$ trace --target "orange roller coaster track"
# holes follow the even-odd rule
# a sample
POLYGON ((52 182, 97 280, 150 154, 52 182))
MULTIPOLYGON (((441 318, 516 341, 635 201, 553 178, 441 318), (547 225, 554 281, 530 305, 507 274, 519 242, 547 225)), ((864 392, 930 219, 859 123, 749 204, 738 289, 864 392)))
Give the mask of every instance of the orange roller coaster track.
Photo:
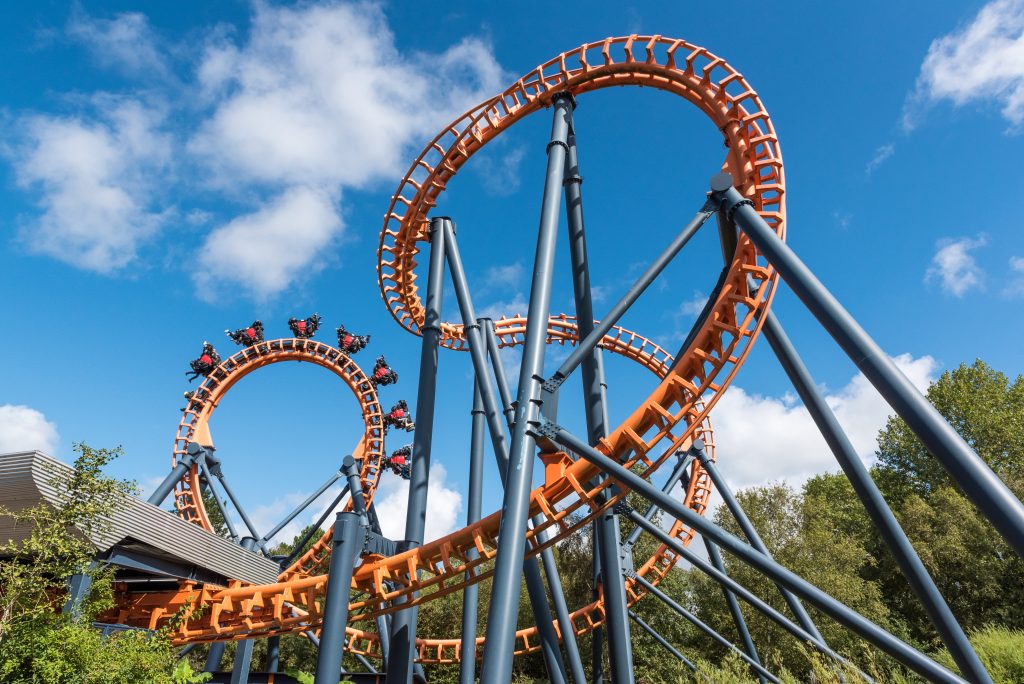
MULTIPOLYGON (((732 67, 706 50, 680 40, 635 35, 586 44, 535 68, 500 94, 478 105, 445 128, 416 160, 392 198, 380 239, 378 271, 382 296, 399 325, 418 335, 422 330, 425 309, 418 295, 416 265, 432 207, 463 164, 489 141, 523 117, 550 105, 555 94, 567 92, 575 96, 610 86, 648 86, 675 94, 698 106, 721 131, 728 146, 724 166, 735 177, 737 187, 778 235, 784 236, 785 205, 782 160, 774 130, 760 99, 732 67)), ((772 299, 777 275, 743 234, 713 299, 686 349, 675 359, 649 340, 620 328, 612 329, 599 346, 634 360, 655 373, 661 382, 628 418, 597 444, 598 449, 647 478, 699 436, 711 445, 709 413, 748 354, 772 299)), ((118 595, 117 621, 151 628, 166 625, 177 610, 202 611, 198 618, 177 623, 172 636, 176 643, 247 638, 316 628, 322 620, 328 547, 322 542, 282 574, 278 584, 258 586, 234 582, 226 588, 183 584, 177 592, 118 595)), ((390 557, 367 557, 354 573, 348 620, 357 623, 462 589, 489 576, 485 571, 466 579, 466 571, 477 569, 495 556, 501 515, 498 511, 454 533, 390 557)), ((611 480, 597 481, 600 470, 585 460, 573 460, 563 454, 564 469, 530 494, 530 515, 541 522, 526 531, 527 555, 532 556, 576 532, 625 496, 627 490, 611 491, 611 480)), ((175 445, 180 454, 198 425, 207 419, 234 376, 274 361, 275 354, 327 359, 333 351, 313 344, 313 350, 246 350, 228 360, 210 382, 210 396, 185 414, 175 445)), ((451 662, 461 657, 458 640, 417 639, 418 659, 423 662, 451 662)), ((364 490, 372 496, 383 451, 368 416, 363 469, 364 490)), ((197 477, 193 471, 177 492, 180 513, 208 528, 210 524, 195 496, 197 477)), ((675 564, 678 555, 664 545, 636 571, 654 584, 675 564)), ((702 513, 711 490, 707 475, 695 464, 684 504, 702 513)), ((519 316, 496 321, 496 333, 502 346, 521 344, 528 321, 519 316)), ((572 344, 577 341, 575 321, 566 315, 549 319, 548 343, 572 344)), ((380 655, 376 634, 349 627, 346 649, 363 654, 380 655)), ((602 622, 602 604, 596 602, 573 613, 573 628, 580 634, 602 622)), ((468 348, 461 324, 443 323, 440 345, 457 350, 468 348)), ((360 371, 337 358, 319 363, 359 386, 360 371)), ((517 632, 516 653, 536 650, 535 628, 517 632)), ((690 528, 676 520, 671 533, 685 544, 691 539, 690 528)), ((629 598, 634 602, 646 593, 641 585, 628 581, 629 598)), ((364 411, 378 404, 367 395, 361 401, 364 411)))
MULTIPOLYGON (((542 650, 551 680, 568 681, 557 642, 561 638, 576 681, 585 675, 574 637, 604 624, 614 681, 633 682, 627 606, 650 594, 684 617, 694 617, 656 586, 682 557, 724 586, 743 649, 730 645, 763 681, 779 681, 760 661, 735 598, 739 597, 816 651, 845 662, 821 637, 802 600, 927 679, 954 684, 992 680, 770 308, 781 277, 1016 552, 1024 556, 1024 505, 941 416, 785 243, 785 187, 782 158, 773 125, 759 97, 735 69, 703 48, 673 38, 633 35, 584 44, 531 70, 505 90, 453 120, 418 155, 392 197, 380 236, 377 271, 381 296, 397 323, 423 340, 406 535, 401 544, 371 536, 370 512, 357 493, 372 501, 383 463, 382 412, 365 374, 341 351, 320 343, 281 339, 251 347, 216 367, 186 409, 175 443, 175 459, 201 458, 211 413, 235 381, 259 367, 284 360, 309 360, 338 374, 358 397, 366 427, 357 447, 362 466, 344 463, 355 500, 337 518, 336 530, 281 572, 276 583, 260 585, 231 580, 226 587, 182 581, 174 591, 134 591, 120 584, 109 620, 150 629, 167 626, 176 644, 248 639, 321 629, 317 682, 338 682, 343 651, 381 658, 384 641, 360 623, 392 614, 389 680, 411 680, 413 663, 462 663, 462 680, 472 679, 479 646, 484 645, 481 681, 502 684, 510 680, 513 655, 542 650), (717 471, 709 415, 745 361, 761 330, 964 678, 776 562, 717 471), (612 86, 650 87, 679 96, 701 110, 722 134, 727 153, 702 207, 601 322, 593 321, 573 113, 578 97, 612 86), (470 158, 513 124, 546 107, 553 112, 528 316, 504 317, 490 325, 475 315, 451 218, 433 215, 441 197, 470 158), (480 519, 473 508, 466 528, 422 544, 430 454, 451 446, 431 444, 439 347, 472 353, 475 395, 470 473, 481 473, 484 422, 503 472, 504 508, 480 519), (716 214, 726 264, 708 302, 675 359, 646 338, 614 325, 711 215, 716 214), (600 555, 602 597, 570 614, 551 580, 558 573, 548 550, 593 521, 600 555), (472 611, 477 583, 492 576, 486 638, 478 637, 473 619, 464 619, 462 639, 416 638, 416 606, 460 590, 472 611), (599 349, 631 359, 659 378, 656 386, 618 427, 607 431, 599 349), (549 315, 561 192, 565 192, 578 316, 549 315), (794 622, 724 574, 718 546, 774 582, 795 618, 794 622), (582 366, 589 440, 576 437, 556 422, 560 383, 582 366), (638 569, 622 568, 612 508, 662 544, 638 569), (704 518, 713 482, 747 538, 743 540, 704 518), (516 400, 508 393, 496 347, 523 347, 516 400), (667 534, 624 501, 633 492, 675 518, 667 534), (465 325, 440 321, 447 265, 465 325), (520 579, 524 578, 538 625, 517 631, 520 579), (544 349, 551 344, 575 346, 558 371, 544 378, 544 349), (699 460, 681 460, 662 489, 652 483, 657 470, 686 449, 699 460), (547 598, 532 558, 540 556, 545 565, 557 618, 548 627, 547 598), (715 566, 685 548, 697 532, 703 536, 715 566), (680 502, 668 493, 689 466, 688 485, 680 502), (422 251, 430 256, 422 299, 417 260, 422 251), (544 465, 544 484, 534 488, 533 467, 537 456, 544 465), (500 393, 501 407, 493 394, 491 371, 500 393)), ((163 496, 180 477, 175 501, 181 516, 209 530, 212 526, 198 496, 199 474, 181 461, 154 496, 163 496)), ((695 618, 690 621, 725 646, 729 641, 695 618)), ((692 668, 692 664, 663 638, 662 645, 692 668)), ((469 490, 479 500, 482 484, 477 477, 469 490)))

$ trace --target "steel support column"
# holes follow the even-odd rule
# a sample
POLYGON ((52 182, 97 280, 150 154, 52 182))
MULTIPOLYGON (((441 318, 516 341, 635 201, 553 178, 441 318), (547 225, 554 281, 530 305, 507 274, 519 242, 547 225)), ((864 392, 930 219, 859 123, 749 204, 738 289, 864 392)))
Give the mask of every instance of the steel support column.
MULTIPOLYGON (((593 550, 598 555, 604 595, 606 633, 612 679, 615 684, 630 684, 634 681, 626 595, 622 575, 619 519, 609 508, 593 522, 593 550)), ((567 216, 568 238, 579 342, 586 339, 593 333, 595 327, 582 200, 582 187, 575 133, 570 128, 563 181, 567 216)), ((589 442, 594 444, 607 435, 608 425, 602 355, 596 346, 589 354, 585 354, 581 360, 583 395, 589 442)), ((597 502, 603 505, 607 494, 602 490, 597 502)))
POLYGON ((983 513, 1019 555, 1024 556, 1024 505, 913 385, 885 353, 797 256, 760 216, 751 203, 734 188, 730 174, 717 174, 711 181, 712 195, 726 215, 739 226, 876 389, 936 458, 966 495, 983 513))
MULTIPOLYGON (((445 258, 443 218, 433 218, 430 224, 430 252, 426 294, 424 304, 424 323, 421 331, 422 339, 413 448, 405 532, 406 540, 414 546, 422 544, 424 534, 435 405, 441 318, 445 258)), ((418 608, 414 606, 394 613, 392 620, 391 647, 387 668, 387 680, 389 684, 407 684, 412 678, 418 608)))
MULTIPOLYGON (((776 317, 769 310, 763 329, 766 338, 850 482, 877 530, 886 544, 960 670, 970 681, 988 683, 991 679, 960 626, 857 453, 815 384, 808 370, 776 317)), ((714 479, 717 475, 709 471, 714 479)))
POLYGON ((266 671, 269 673, 276 673, 279 667, 280 645, 280 637, 276 635, 268 638, 267 644, 266 671))
MULTIPOLYGON (((819 641, 799 625, 755 595, 751 591, 711 564, 698 556, 644 517, 633 511, 628 515, 640 528, 671 549, 704 573, 770 619, 800 641, 811 644, 813 648, 841 663, 850 664, 844 658, 823 642, 819 641)), ((869 676, 862 674, 865 680, 872 681, 869 676)))
MULTIPOLYGON (((464 324, 464 333, 468 344, 476 380, 476 389, 480 394, 484 412, 483 417, 491 435, 494 454, 503 488, 507 486, 509 463, 504 427, 492 386, 488 381, 486 351, 488 344, 481 329, 481 323, 476 317, 453 226, 450 220, 445 219, 443 223, 446 257, 464 324)), ((536 620, 545 662, 551 682, 564 682, 566 676, 559 646, 558 634, 554 628, 542 577, 535 556, 523 560, 523 572, 528 594, 536 620)), ((573 634, 573 638, 563 640, 574 678, 581 679, 584 674, 566 604, 551 549, 547 547, 540 554, 547 571, 552 599, 562 634, 573 634)), ((494 368, 498 386, 507 391, 503 367, 498 363, 494 368)))
MULTIPOLYGON (((752 661, 762 665, 758 652, 747 627, 741 608, 735 595, 728 587, 722 584, 722 590, 745 651, 752 661)), ((711 563, 718 571, 724 574, 727 572, 721 555, 716 545, 705 537, 701 536, 711 563)), ((765 682, 763 675, 757 672, 760 681, 765 682)))
POLYGON ((629 610, 629 617, 632 619, 658 643, 693 671, 696 671, 696 666, 679 651, 652 627, 643 620, 633 611, 629 610))
POLYGON ((603 318, 596 325, 590 334, 580 340, 573 351, 550 378, 549 382, 559 384, 565 380, 596 347, 600 341, 658 276, 714 212, 707 203, 680 232, 603 318))
POLYGON ((332 511, 336 509, 344 498, 349 492, 349 487, 346 485, 328 507, 324 511, 314 524, 308 527, 306 533, 303 537, 295 546, 293 550, 286 559, 279 564, 282 568, 287 568, 300 556, 304 553, 304 548, 318 530, 320 530, 332 511))
POLYGON ((204 672, 218 672, 221 670, 222 662, 226 647, 226 642, 213 642, 210 647, 204 666, 204 672))
POLYGON ((767 670, 757 661, 752 658, 731 642, 668 596, 657 587, 642 577, 638 576, 635 578, 653 595, 659 599, 674 611, 721 645, 736 654, 763 678, 776 684, 780 684, 780 680, 767 670))
MULTIPOLYGON (((230 677, 230 684, 247 684, 251 667, 252 656, 255 643, 254 639, 247 639, 236 642, 235 654, 230 677)), ((253 550, 259 542, 255 537, 245 537, 240 541, 240 545, 247 550, 253 550)))
POLYGON ((548 322, 560 200, 559 192, 564 170, 567 134, 571 125, 573 101, 569 93, 560 93, 551 100, 554 111, 541 213, 517 396, 516 416, 509 453, 508 485, 503 503, 481 678, 482 684, 505 684, 511 677, 520 590, 535 450, 534 438, 527 433, 528 424, 538 420, 544 355, 548 322))
POLYGON ((492 366, 502 405, 502 410, 506 418, 506 422, 511 430, 513 426, 515 409, 508 386, 500 356, 499 344, 493 320, 489 318, 479 318, 480 323, 487 342, 487 350, 492 366))
POLYGON ((327 480, 313 493, 303 502, 296 507, 292 512, 287 515, 276 525, 259 540, 261 544, 267 543, 287 525, 305 510, 329 488, 342 477, 343 471, 339 470, 327 480))
MULTIPOLYGON (((543 435, 566 447, 600 468, 624 485, 665 510, 682 522, 710 538, 722 548, 759 571, 770 579, 783 585, 854 632, 928 679, 941 682, 962 682, 962 679, 915 649, 770 558, 766 557, 741 540, 662 492, 642 478, 565 430, 559 426, 548 424, 541 427, 543 435)), ((646 526, 653 533, 655 527, 638 515, 631 520, 646 526)))
POLYGON ((197 458, 205 452, 205 448, 194 442, 188 445, 186 452, 177 462, 170 472, 164 479, 146 502, 159 507, 177 484, 191 468, 197 458))
MULTIPOLYGON (((736 522, 753 547, 770 558, 769 551, 756 529, 735 497, 727 482, 721 476, 714 462, 708 457, 704 451, 699 451, 698 457, 736 522)), ((804 629, 821 641, 825 641, 816 626, 797 597, 790 592, 784 587, 778 586, 779 590, 793 614, 804 629)))
POLYGON ((348 620, 348 607, 353 572, 356 558, 362 550, 363 532, 359 514, 352 512, 337 513, 333 531, 333 538, 326 596, 323 611, 323 618, 314 684, 337 684, 341 677, 343 653, 345 642, 345 633, 348 620))
MULTIPOLYGON (((480 520, 482 505, 483 462, 485 422, 484 409, 479 383, 475 383, 473 395, 468 493, 467 502, 467 526, 480 520)), ((459 679, 460 684, 472 684, 475 680, 477 627, 478 623, 478 584, 474 583, 464 588, 461 640, 460 670, 459 679)), ((473 561, 479 555, 475 548, 467 552, 467 557, 473 561)), ((466 574, 467 583, 475 571, 470 569, 466 574)))

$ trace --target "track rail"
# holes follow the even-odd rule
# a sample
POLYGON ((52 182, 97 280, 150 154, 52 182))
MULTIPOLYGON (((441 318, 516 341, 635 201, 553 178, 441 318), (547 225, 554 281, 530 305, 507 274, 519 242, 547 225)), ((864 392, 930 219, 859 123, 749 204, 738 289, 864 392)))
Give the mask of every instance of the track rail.
MULTIPOLYGON (((343 380, 358 402, 364 423, 364 433, 356 447, 354 457, 361 459, 361 480, 367 501, 371 502, 380 476, 384 450, 384 434, 381 408, 375 387, 369 378, 349 356, 334 347, 312 339, 286 338, 266 341, 246 348, 226 359, 199 385, 184 411, 175 436, 172 465, 184 455, 189 443, 198 435, 209 434, 209 424, 214 412, 229 390, 244 377, 263 367, 282 362, 306 362, 328 369, 343 380)), ((180 517, 213 531, 201 497, 194 496, 200 490, 198 465, 194 465, 175 490, 175 505, 180 517)))
MULTIPOLYGON (((460 116, 429 144, 400 183, 386 216, 378 251, 379 289, 390 311, 402 327, 417 335, 424 318, 416 281, 416 260, 431 210, 461 166, 485 144, 520 119, 550 104, 553 95, 566 90, 576 96, 611 86, 649 86, 675 94, 699 107, 723 134, 728 149, 723 167, 769 225, 783 238, 785 214, 783 168, 775 131, 759 98, 737 71, 708 51, 681 40, 635 35, 585 44, 535 68, 505 91, 460 116)), ((709 413, 746 358, 773 296, 777 276, 742 233, 711 308, 677 360, 643 337, 618 329, 601 346, 640 362, 657 374, 661 382, 628 418, 596 446, 601 451, 647 477, 698 436, 711 444, 709 413)), ((174 630, 175 643, 235 639, 314 628, 320 624, 327 576, 307 573, 323 570, 323 554, 274 585, 254 586, 233 582, 226 588, 184 584, 176 593, 119 595, 118 620, 147 627, 163 626, 179 610, 207 609, 198 619, 181 622, 174 630)), ((500 511, 474 524, 415 549, 389 558, 369 558, 355 571, 349 621, 359 622, 396 610, 389 604, 398 598, 414 605, 465 588, 465 570, 480 566, 495 556, 500 511), (480 557, 470 560, 468 550, 476 549, 480 557)), ((542 523, 527 532, 528 556, 577 532, 625 493, 600 506, 596 496, 611 483, 589 486, 598 470, 587 462, 565 459, 565 473, 531 492, 530 516, 540 516, 542 523)), ((418 641, 420 661, 449 663, 460 657, 458 640, 426 639, 418 641)), ((662 546, 637 572, 655 583, 675 564, 676 556, 662 546)), ((686 498, 687 505, 702 513, 711 489, 706 473, 695 471, 686 498)), ((502 347, 521 341, 526 319, 517 316, 495 322, 502 347)), ((364 654, 380 655, 374 634, 349 627, 347 648, 364 654)), ((574 627, 579 633, 594 628, 604 616, 599 603, 573 612, 574 627)), ((551 319, 549 342, 572 343, 576 326, 564 316, 551 319)), ((442 345, 453 350, 467 348, 460 324, 442 324, 442 345)), ((517 653, 539 648, 533 630, 517 632, 517 653)), ((688 543, 692 532, 676 521, 671 534, 688 543)), ((628 588, 632 603, 644 594, 637 585, 628 588)), ((470 580, 476 582, 490 575, 485 571, 470 580)))

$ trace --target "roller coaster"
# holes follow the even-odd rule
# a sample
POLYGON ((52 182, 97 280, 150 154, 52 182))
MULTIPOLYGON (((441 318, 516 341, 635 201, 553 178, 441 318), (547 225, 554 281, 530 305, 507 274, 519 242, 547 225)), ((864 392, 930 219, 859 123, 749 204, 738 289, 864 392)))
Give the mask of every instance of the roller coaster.
POLYGON ((215 530, 201 492, 210 491, 235 541, 252 554, 266 553, 266 541, 340 481, 346 486, 326 511, 341 507, 330 530, 307 550, 282 559, 274 583, 228 578, 224 584, 183 577, 170 587, 119 583, 108 623, 146 629, 167 628, 177 645, 210 644, 214 661, 227 641, 239 642, 231 681, 247 682, 253 640, 302 633, 319 643, 317 684, 339 682, 343 652, 355 655, 379 681, 407 682, 423 674, 418 665, 459 662, 461 681, 509 682, 515 656, 540 651, 551 682, 586 681, 577 637, 594 631, 594 681, 604 679, 603 650, 613 682, 634 682, 630 629, 646 630, 687 667, 694 663, 630 611, 638 601, 659 601, 739 655, 761 681, 779 681, 759 657, 745 624, 740 600, 828 658, 843 660, 824 640, 804 604, 838 622, 924 678, 942 682, 990 682, 988 674, 823 398, 770 307, 776 290, 785 282, 1016 551, 1024 554, 1024 507, 920 394, 786 244, 786 185, 779 141, 763 102, 738 71, 702 47, 667 37, 633 35, 584 44, 532 69, 505 90, 459 116, 426 145, 400 182, 387 210, 377 252, 380 295, 398 325, 420 338, 421 358, 416 390, 405 538, 388 540, 379 527, 373 500, 387 464, 388 424, 374 373, 360 368, 358 353, 301 336, 258 340, 212 366, 187 400, 174 440, 172 471, 150 501, 159 505, 171 494, 178 517, 210 533, 215 530), (956 674, 775 562, 717 469, 711 413, 762 334, 772 348, 960 669, 956 674), (595 317, 583 216, 582 183, 572 112, 588 92, 619 86, 655 88, 681 97, 709 117, 725 143, 725 159, 695 200, 695 212, 609 312, 595 317), (217 406, 243 377, 270 364, 302 361, 332 372, 357 399, 363 428, 342 468, 273 530, 261 535, 239 504, 224 475, 232 466, 216 457, 209 427, 217 406), (447 187, 471 157, 516 123, 545 109, 553 116, 528 310, 494 320, 478 317, 461 259, 454 221, 434 211, 447 187), (431 456, 439 447, 433 432, 438 356, 440 348, 470 353, 473 370, 467 525, 437 540, 423 538, 431 456), (711 295, 677 354, 618 324, 622 317, 713 215, 724 261, 711 295), (731 643, 658 588, 669 571, 685 560, 724 586, 741 643, 731 643), (602 353, 624 357, 652 375, 653 390, 618 427, 608 424, 602 353), (567 606, 552 551, 558 543, 589 529, 594 551, 594 600, 585 606, 567 606), (417 631, 418 606, 454 592, 463 593, 462 638, 441 638, 417 631), (563 194, 575 301, 573 315, 551 313, 551 284, 563 194), (782 614, 727 575, 721 551, 769 576, 778 586, 792 615, 782 614), (558 405, 563 382, 578 370, 582 378, 587 435, 579 438, 558 423, 558 405), (505 493, 500 511, 481 512, 484 442, 490 439, 505 493), (746 538, 732 535, 703 516, 714 492, 736 518, 746 538), (513 346, 522 350, 517 387, 511 388, 499 351, 513 346), (485 635, 478 636, 477 592, 491 578, 485 635), (455 293, 461 321, 442 320, 441 302, 447 282, 455 293), (528 594, 536 624, 517 630, 521 585, 528 594), (545 350, 552 345, 569 350, 557 371, 544 376, 545 350), (631 550, 645 533, 658 543, 652 556, 634 561, 631 550), (237 508, 246 530, 235 529, 215 482, 237 508), (707 558, 688 548, 697 536, 706 546, 707 558), (650 503, 638 511, 626 499, 632 493, 650 503), (624 540, 619 525, 625 519, 635 528, 624 540), (651 522, 656 512, 668 517, 669 527, 651 522), (543 483, 535 487, 534 470, 539 459, 543 483))

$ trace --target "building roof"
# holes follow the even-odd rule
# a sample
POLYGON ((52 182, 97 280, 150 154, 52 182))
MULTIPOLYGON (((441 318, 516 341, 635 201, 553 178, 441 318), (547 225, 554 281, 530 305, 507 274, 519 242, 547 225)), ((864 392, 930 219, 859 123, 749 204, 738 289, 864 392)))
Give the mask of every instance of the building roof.
MULTIPOLYGON (((278 565, 261 554, 246 550, 230 540, 207 531, 137 497, 127 496, 122 506, 108 518, 110 524, 88 536, 96 548, 98 558, 128 548, 136 551, 143 550, 150 556, 168 561, 168 566, 196 567, 204 578, 214 577, 263 584, 276 582, 279 572, 278 565)), ((58 475, 72 471, 68 465, 38 451, 0 454, 0 504, 16 512, 44 501, 59 506, 65 494, 52 484, 58 475)), ((15 525, 11 516, 0 516, 0 540, 20 541, 29 535, 30 528, 15 525)), ((174 576, 174 571, 165 571, 166 576, 174 576)))

